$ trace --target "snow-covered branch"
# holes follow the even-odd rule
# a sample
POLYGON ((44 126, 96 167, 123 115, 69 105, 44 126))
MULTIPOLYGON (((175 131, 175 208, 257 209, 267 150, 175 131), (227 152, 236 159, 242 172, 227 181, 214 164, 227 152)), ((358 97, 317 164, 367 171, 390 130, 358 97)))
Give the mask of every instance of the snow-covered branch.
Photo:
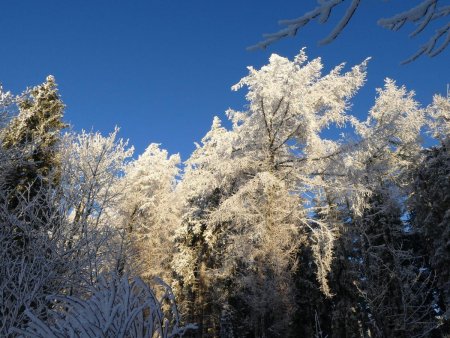
MULTIPOLYGON (((327 44, 333 41, 341 34, 352 18, 361 2, 361 0, 322 0, 318 0, 319 5, 313 10, 298 18, 287 20, 281 20, 279 24, 287 27, 275 33, 267 34, 263 34, 264 40, 248 48, 249 50, 264 49, 273 43, 287 37, 294 36, 305 26, 312 21, 315 20, 322 24, 328 21, 334 8, 345 3, 350 2, 343 16, 326 38, 320 41, 320 44, 327 44)), ((450 14, 450 5, 438 7, 439 0, 423 0, 420 4, 390 18, 383 18, 378 20, 378 24, 385 28, 396 31, 403 27, 405 23, 412 23, 418 26, 409 36, 414 37, 420 33, 433 21, 445 18, 450 14)), ((433 57, 441 53, 450 43, 450 23, 444 23, 429 39, 427 43, 420 47, 418 51, 409 58, 403 61, 402 64, 406 64, 415 60, 422 55, 427 55, 433 57)))

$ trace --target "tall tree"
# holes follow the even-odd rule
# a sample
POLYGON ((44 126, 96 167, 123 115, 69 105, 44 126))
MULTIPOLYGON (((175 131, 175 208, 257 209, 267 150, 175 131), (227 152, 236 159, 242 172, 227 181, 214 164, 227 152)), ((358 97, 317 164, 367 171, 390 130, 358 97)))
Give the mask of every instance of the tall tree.
POLYGON ((0 185, 0 202, 2 206, 0 211, 1 245, 0 252, 2 263, 0 290, 2 306, 0 310, 1 314, 0 335, 7 334, 11 327, 24 325, 26 321, 24 314, 25 308, 33 308, 41 316, 45 317, 50 305, 46 298, 47 294, 59 291, 62 287, 65 262, 59 258, 60 235, 62 220, 58 207, 57 190, 61 172, 59 150, 62 129, 66 126, 62 121, 64 106, 59 96, 54 78, 49 75, 45 83, 27 90, 20 97, 13 97, 2 92, 0 105, 4 113, 14 114, 0 131, 0 153, 6 156, 2 159, 2 171, 0 185))
MULTIPOLYGON (((62 121, 64 106, 58 92, 54 77, 48 76, 45 83, 27 90, 17 98, 18 115, 13 118, 6 128, 2 130, 2 147, 7 148, 15 148, 26 154, 26 163, 15 169, 7 180, 11 190, 19 194, 29 190, 32 197, 40 189, 40 185, 56 184, 60 174, 59 170, 60 160, 57 147, 61 137, 61 132, 67 125, 62 121)), ((12 207, 14 207, 14 201, 11 201, 12 207)))
POLYGON ((69 223, 66 230, 68 239, 66 245, 69 249, 77 248, 78 261, 79 266, 73 270, 70 280, 79 281, 90 284, 95 283, 100 273, 109 270, 115 270, 122 254, 120 245, 123 236, 121 227, 116 220, 120 219, 118 209, 123 193, 121 183, 128 160, 133 155, 134 147, 128 147, 128 142, 116 136, 120 130, 116 128, 109 135, 103 136, 98 132, 69 133, 65 135, 62 150, 62 162, 63 174, 61 178, 61 187, 64 198, 63 205, 65 216, 69 223))
POLYGON ((360 213, 353 216, 354 233, 359 234, 354 243, 358 247, 360 276, 355 282, 363 299, 363 313, 365 317, 365 324, 370 334, 379 337, 391 336, 402 337, 426 337, 435 324, 433 319, 430 298, 430 288, 431 276, 423 272, 424 261, 410 243, 417 230, 408 226, 403 220, 406 209, 405 202, 411 188, 413 173, 421 157, 421 129, 425 123, 424 112, 414 98, 414 93, 407 91, 405 87, 397 87, 394 81, 387 79, 384 88, 378 90, 378 96, 367 120, 361 124, 355 123, 357 131, 362 138, 357 151, 353 154, 354 168, 361 171, 358 176, 361 183, 366 186, 368 193, 361 206, 360 213))
MULTIPOLYGON (((236 174, 236 167, 229 161, 232 151, 230 139, 233 135, 221 126, 221 121, 215 117, 211 129, 201 141, 201 145, 197 144, 197 148, 186 162, 186 167, 182 180, 175 191, 180 195, 181 203, 181 220, 175 236, 177 250, 173 258, 173 265, 176 276, 174 289, 179 299, 182 311, 187 319, 198 324, 198 330, 193 334, 198 337, 219 335, 222 309, 226 315, 227 308, 226 304, 228 292, 224 285, 218 282, 212 283, 214 277, 209 271, 219 266, 224 258, 221 254, 221 247, 213 247, 208 245, 207 231, 210 226, 209 221, 209 214, 218 207, 223 196, 231 193, 236 174)), ((228 275, 227 271, 223 271, 224 275, 228 275)))
MULTIPOLYGON (((315 238, 311 242, 322 290, 327 293, 326 275, 329 270, 333 243, 332 231, 326 224, 317 222, 312 227, 303 206, 307 202, 302 197, 321 189, 325 181, 321 178, 325 171, 332 170, 331 161, 340 152, 338 143, 321 138, 321 131, 331 125, 342 126, 348 119, 345 113, 349 100, 365 81, 365 62, 342 75, 343 64, 336 67, 327 75, 321 75, 322 64, 319 58, 308 62, 304 50, 292 61, 277 55, 270 56, 269 64, 257 70, 250 67, 249 75, 242 79, 233 89, 248 87, 248 110, 227 112, 234 126, 229 132, 220 126, 220 121, 216 119, 210 132, 203 141, 203 146, 196 151, 191 172, 197 180, 193 183, 202 194, 193 201, 201 202, 190 218, 195 221, 201 215, 201 221, 186 228, 200 231, 186 243, 194 241, 201 254, 192 254, 193 257, 203 257, 193 269, 192 284, 207 277, 212 286, 223 285, 221 295, 228 297, 228 302, 221 302, 231 305, 231 313, 235 315, 235 331, 240 335, 252 333, 257 336, 286 334, 295 302, 295 290, 292 277, 296 267, 296 253, 299 247, 304 246, 306 233, 315 238), (208 187, 206 195, 201 190, 208 187), (278 310, 269 311, 273 306, 278 310)), ((188 171, 181 185, 188 184, 188 171)), ((188 249, 183 245, 183 254, 188 249)))
POLYGON ((422 236, 422 244, 428 263, 428 267, 435 275, 435 310, 442 325, 439 329, 443 335, 450 334, 450 226, 450 99, 436 95, 428 108, 430 129, 434 137, 438 140, 439 144, 425 150, 425 155, 423 160, 415 171, 412 195, 408 202, 412 216, 412 223, 422 236))
POLYGON ((125 171, 125 176, 122 181, 123 193, 119 207, 124 229, 124 243, 125 249, 130 257, 121 263, 128 265, 120 268, 132 270, 146 279, 157 276, 165 280, 170 281, 172 277, 172 270, 170 266, 174 250, 174 232, 179 222, 179 203, 175 193, 176 181, 179 171, 180 156, 178 154, 169 156, 167 151, 160 148, 158 144, 150 144, 142 155, 128 165, 125 171))

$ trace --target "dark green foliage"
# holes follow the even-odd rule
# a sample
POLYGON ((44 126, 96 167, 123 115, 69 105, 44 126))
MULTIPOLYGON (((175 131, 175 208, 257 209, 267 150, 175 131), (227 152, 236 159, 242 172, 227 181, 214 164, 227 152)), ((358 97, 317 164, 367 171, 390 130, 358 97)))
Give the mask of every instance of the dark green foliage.
POLYGON ((429 266, 435 275, 435 286, 436 310, 442 319, 442 326, 440 330, 445 334, 450 334, 450 139, 438 146, 426 151, 426 156, 417 171, 414 183, 414 192, 410 202, 410 206, 412 213, 412 223, 418 230, 423 239, 422 244, 429 266))
POLYGON ((57 291, 63 282, 64 260, 58 259, 57 248, 57 228, 61 223, 55 196, 60 174, 59 167, 58 145, 61 135, 61 130, 66 126, 62 121, 64 105, 59 97, 53 77, 49 76, 46 82, 27 91, 16 100, 18 111, 0 131, 0 152, 2 156, 0 183, 0 236, 1 240, 0 257, 2 264, 1 276, 7 276, 8 281, 0 281, 1 299, 14 313, 0 314, 14 319, 0 327, 0 335, 7 331, 8 327, 20 326, 25 323, 23 314, 26 308, 33 309, 40 316, 45 316, 45 312, 49 305, 44 295, 57 291))
POLYGON ((61 136, 61 132, 66 126, 62 121, 64 106, 59 96, 53 76, 48 76, 46 82, 29 90, 19 98, 17 103, 19 112, 1 132, 1 146, 5 149, 9 149, 13 153, 19 155, 17 159, 12 159, 2 187, 10 197, 7 202, 11 210, 18 206, 17 195, 25 194, 32 199, 42 189, 46 189, 58 182, 59 172, 59 159, 57 147, 61 136))

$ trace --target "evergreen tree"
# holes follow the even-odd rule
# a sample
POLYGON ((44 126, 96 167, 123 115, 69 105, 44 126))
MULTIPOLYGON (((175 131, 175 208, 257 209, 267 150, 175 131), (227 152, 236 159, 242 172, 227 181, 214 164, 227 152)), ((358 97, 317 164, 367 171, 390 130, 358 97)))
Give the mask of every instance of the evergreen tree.
POLYGON ((385 191, 374 195, 370 198, 369 205, 358 224, 361 229, 360 247, 361 253, 360 278, 358 285, 364 300, 364 307, 365 323, 374 337, 403 337, 420 336, 430 328, 423 323, 429 323, 431 308, 427 302, 429 298, 427 291, 427 280, 422 279, 413 252, 407 248, 405 243, 409 234, 405 230, 405 226, 401 220, 400 208, 390 198, 385 191))
POLYGON ((0 330, 0 335, 7 331, 9 327, 23 325, 27 322, 23 314, 26 308, 34 309, 38 315, 44 319, 51 305, 46 298, 48 294, 61 290, 66 262, 59 258, 59 232, 63 221, 58 209, 57 192, 61 171, 60 166, 59 145, 62 129, 66 126, 62 121, 64 107, 57 90, 54 78, 49 75, 45 83, 27 90, 20 96, 9 102, 9 110, 18 115, 12 117, 0 132, 0 142, 1 152, 7 155, 6 162, 2 165, 5 169, 1 176, 0 202, 2 206, 0 214, 1 241, 2 279, 6 276, 6 281, 2 281, 0 303, 6 304, 0 311, 0 317, 5 317, 6 321, 0 330))
POLYGON ((17 195, 27 194, 28 198, 33 199, 41 189, 47 189, 57 184, 60 176, 60 157, 58 153, 58 146, 61 136, 61 131, 67 126, 62 120, 64 108, 53 76, 48 76, 45 83, 27 90, 17 99, 18 113, 2 131, 1 146, 7 149, 15 149, 24 155, 21 160, 8 174, 5 180, 4 188, 11 196, 7 203, 12 211, 17 205, 17 195))
POLYGON ((429 268, 435 276, 434 291, 436 313, 442 326, 438 329, 444 336, 450 334, 450 142, 442 141, 441 145, 425 151, 425 157, 416 172, 413 194, 409 202, 412 214, 412 224, 420 233, 421 245, 427 258, 429 268))
POLYGON ((355 160, 354 164, 361 172, 358 176, 362 185, 367 188, 367 195, 363 198, 360 209, 352 217, 353 230, 357 237, 354 243, 357 255, 355 258, 360 261, 358 279, 354 281, 363 300, 360 305, 364 319, 363 326, 366 333, 376 337, 425 337, 435 325, 430 302, 430 291, 431 275, 423 270, 424 263, 419 251, 411 243, 417 229, 409 227, 403 219, 406 210, 405 202, 411 188, 413 173, 420 160, 421 129, 425 122, 423 110, 414 99, 414 93, 406 91, 404 87, 397 87, 394 81, 387 79, 384 88, 378 90, 378 96, 366 122, 361 125, 355 122, 357 131, 362 138, 354 156, 355 160))
POLYGON ((222 311, 229 297, 229 289, 233 285, 227 285, 231 280, 227 271, 222 271, 226 281, 222 284, 212 272, 221 265, 224 243, 218 243, 211 247, 208 242, 208 233, 211 227, 209 220, 210 213, 218 207, 224 196, 229 195, 233 189, 233 181, 239 176, 230 160, 232 150, 230 141, 231 133, 221 126, 221 121, 215 117, 211 129, 202 140, 186 163, 185 173, 176 191, 180 195, 182 212, 180 223, 175 235, 177 250, 173 258, 173 266, 176 277, 174 289, 178 297, 182 312, 187 320, 198 324, 198 330, 192 334, 196 337, 210 336, 215 337, 219 335, 219 331, 229 334, 233 332, 230 327, 226 330, 221 329, 220 325, 223 320, 222 313, 226 315, 228 324, 232 315, 229 311, 222 311))

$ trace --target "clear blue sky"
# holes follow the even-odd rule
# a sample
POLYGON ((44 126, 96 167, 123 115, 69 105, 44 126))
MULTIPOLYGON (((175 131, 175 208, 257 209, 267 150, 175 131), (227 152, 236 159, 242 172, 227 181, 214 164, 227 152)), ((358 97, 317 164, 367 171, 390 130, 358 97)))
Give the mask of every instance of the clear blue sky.
POLYGON ((184 160, 194 148, 193 142, 199 140, 208 131, 214 114, 225 120, 224 111, 230 107, 237 109, 242 107, 245 91, 231 92, 230 87, 247 73, 246 65, 261 67, 272 52, 292 58, 305 45, 310 58, 322 56, 327 69, 345 60, 350 66, 372 55, 368 71, 368 83, 355 99, 352 114, 362 117, 373 102, 376 87, 382 86, 384 77, 390 77, 416 91, 418 99, 427 105, 433 93, 445 93, 446 83, 450 82, 450 48, 433 59, 423 57, 410 65, 400 66, 399 62, 412 54, 435 29, 429 28, 415 39, 408 39, 411 25, 394 34, 376 25, 377 18, 390 16, 405 8, 405 0, 382 1, 378 0, 364 1, 356 15, 342 35, 333 43, 321 48, 316 43, 328 33, 339 18, 339 11, 334 14, 330 23, 323 25, 313 24, 306 27, 300 35, 275 44, 266 51, 249 52, 245 48, 259 41, 262 33, 275 31, 279 28, 277 20, 296 17, 315 6, 315 0, 266 1, 262 0, 137 0, 133 1, 93 0, 64 1, 58 0, 2 0, 0 21, 1 25, 0 81, 6 89, 18 93, 28 86, 40 84, 49 73, 56 77, 63 99, 67 106, 66 119, 77 130, 93 128, 107 134, 116 125, 121 126, 121 136, 129 139, 140 154, 150 142, 159 142, 172 153, 180 152, 184 160))

